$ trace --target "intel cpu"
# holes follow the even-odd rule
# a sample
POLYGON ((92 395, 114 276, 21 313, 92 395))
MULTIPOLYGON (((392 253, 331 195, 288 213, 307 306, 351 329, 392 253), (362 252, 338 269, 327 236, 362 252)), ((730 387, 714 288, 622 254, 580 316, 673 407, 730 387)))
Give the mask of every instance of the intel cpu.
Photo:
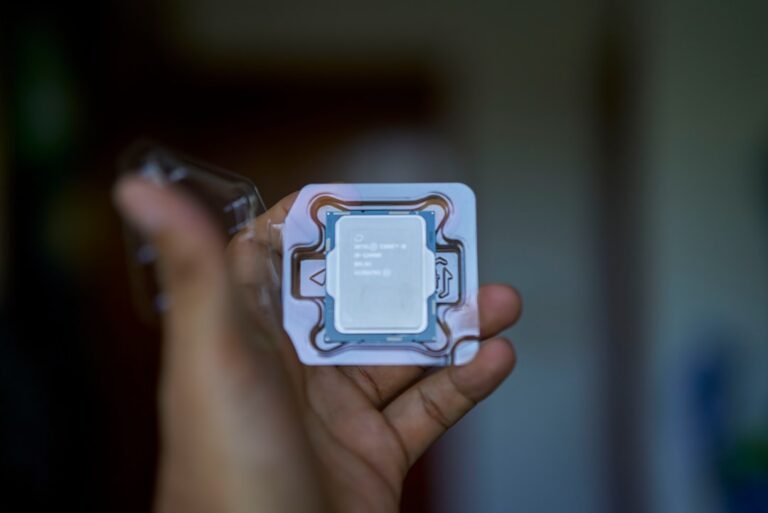
POLYGON ((302 189, 281 228, 283 261, 283 324, 301 360, 309 365, 382 364, 444 365, 467 363, 477 351, 479 336, 477 305, 477 268, 474 193, 464 184, 341 184, 311 185, 302 189))

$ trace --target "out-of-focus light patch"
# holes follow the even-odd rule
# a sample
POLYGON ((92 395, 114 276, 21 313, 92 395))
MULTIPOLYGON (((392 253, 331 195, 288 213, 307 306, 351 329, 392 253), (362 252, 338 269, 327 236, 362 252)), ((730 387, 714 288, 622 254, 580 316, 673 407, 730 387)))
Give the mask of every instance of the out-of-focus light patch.
POLYGON ((30 147, 45 152, 64 146, 71 135, 69 131, 72 114, 72 106, 67 93, 62 86, 50 77, 36 77, 21 96, 23 116, 22 135, 26 140, 26 144, 30 147))
POLYGON ((466 179, 458 163, 459 159, 455 150, 437 134, 427 131, 410 130, 403 128, 368 134, 351 143, 333 162, 333 170, 346 181, 395 182, 422 181, 461 181, 466 179))
POLYGON ((41 245, 50 259, 58 266, 75 271, 91 269, 100 257, 108 252, 108 248, 102 247, 110 239, 104 235, 114 228, 109 221, 109 217, 102 213, 110 211, 109 197, 99 190, 81 187, 71 187, 61 192, 51 204, 45 215, 45 222, 42 233, 41 245))
POLYGON ((39 26, 20 31, 24 35, 19 44, 19 68, 15 71, 14 86, 18 92, 15 118, 17 147, 21 158, 29 162, 40 162, 54 158, 71 147, 77 130, 77 101, 75 93, 74 79, 66 64, 67 60, 60 48, 54 30, 46 26, 39 26))

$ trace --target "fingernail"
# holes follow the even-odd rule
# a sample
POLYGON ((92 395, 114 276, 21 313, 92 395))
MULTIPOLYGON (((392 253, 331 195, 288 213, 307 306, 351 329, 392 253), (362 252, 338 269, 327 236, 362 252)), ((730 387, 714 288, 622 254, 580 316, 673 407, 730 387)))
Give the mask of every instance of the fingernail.
POLYGON ((163 228, 167 221, 166 209, 161 196, 159 186, 146 180, 136 177, 124 177, 119 180, 114 189, 114 199, 116 206, 120 212, 135 228, 148 234, 154 233, 163 228))

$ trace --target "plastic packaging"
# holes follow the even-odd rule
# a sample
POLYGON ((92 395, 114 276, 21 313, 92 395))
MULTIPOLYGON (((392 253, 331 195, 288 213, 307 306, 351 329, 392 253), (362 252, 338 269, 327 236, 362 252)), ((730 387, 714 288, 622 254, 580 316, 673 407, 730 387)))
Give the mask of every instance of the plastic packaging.
MULTIPOLYGON (((479 349, 478 290, 474 193, 465 185, 456 183, 318 184, 304 186, 281 225, 266 221, 264 205, 254 184, 248 179, 144 143, 131 149, 121 161, 121 170, 179 187, 203 204, 228 238, 234 279, 248 290, 249 310, 259 317, 267 329, 279 329, 280 320, 302 363, 313 365, 437 365, 462 364, 471 360, 479 349)), ((130 257, 137 272, 133 278, 142 304, 152 303, 154 310, 167 308, 167 301, 154 287, 150 271, 155 260, 152 246, 130 229, 125 230, 130 257)))
MULTIPOLYGON (((198 161, 149 142, 142 141, 134 144, 124 151, 118 163, 120 175, 137 175, 163 185, 173 185, 199 202, 207 211, 211 220, 217 225, 230 243, 235 236, 252 229, 251 222, 265 212, 264 204, 254 184, 247 178, 198 161)), ((167 306, 167 300, 158 289, 155 278, 154 268, 156 257, 153 246, 131 227, 125 224, 124 231, 132 277, 132 284, 137 305, 142 313, 148 317, 158 310, 163 311, 167 306)), ((276 263, 270 260, 268 264, 273 268, 276 263)))
POLYGON ((478 350, 477 277, 475 198, 468 186, 452 183, 396 184, 336 184, 310 185, 303 188, 291 209, 282 228, 283 276, 283 326, 291 338, 302 361, 309 364, 400 364, 431 365, 462 364, 472 359, 478 350))

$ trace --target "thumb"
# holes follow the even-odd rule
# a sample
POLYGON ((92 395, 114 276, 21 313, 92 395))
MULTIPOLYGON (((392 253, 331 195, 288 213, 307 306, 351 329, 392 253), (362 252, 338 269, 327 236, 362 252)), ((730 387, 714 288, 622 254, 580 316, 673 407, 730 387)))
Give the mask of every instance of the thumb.
POLYGON ((118 182, 114 191, 115 204, 130 225, 150 240, 157 255, 158 276, 168 307, 163 319, 165 335, 165 365, 172 365, 202 351, 206 352, 205 343, 221 338, 232 313, 228 276, 225 263, 224 242, 203 210, 181 192, 169 186, 160 185, 140 177, 125 177, 118 182))

